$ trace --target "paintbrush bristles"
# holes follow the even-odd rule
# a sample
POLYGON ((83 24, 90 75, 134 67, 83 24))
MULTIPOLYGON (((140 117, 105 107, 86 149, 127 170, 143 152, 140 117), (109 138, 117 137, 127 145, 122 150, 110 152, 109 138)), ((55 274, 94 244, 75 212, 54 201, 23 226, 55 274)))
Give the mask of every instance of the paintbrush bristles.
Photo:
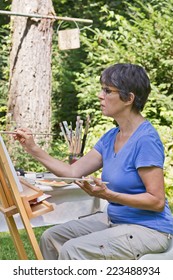
POLYGON ((81 116, 77 116, 76 121, 76 125, 74 131, 72 127, 72 123, 70 121, 70 125, 68 125, 67 121, 62 121, 64 122, 60 123, 60 126, 62 133, 63 136, 68 145, 70 155, 73 156, 79 155, 79 156, 83 155, 84 147, 85 149, 86 138, 88 131, 90 122, 90 118, 88 115, 86 121, 86 126, 84 130, 84 134, 82 137, 83 129, 83 125, 84 121, 79 117, 81 116))

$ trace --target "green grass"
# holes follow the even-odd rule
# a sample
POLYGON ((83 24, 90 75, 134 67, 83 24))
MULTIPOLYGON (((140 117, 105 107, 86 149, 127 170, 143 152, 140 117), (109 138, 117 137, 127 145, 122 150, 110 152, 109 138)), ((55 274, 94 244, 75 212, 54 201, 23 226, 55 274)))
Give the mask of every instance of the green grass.
MULTIPOLYGON (((17 254, 11 237, 9 232, 0 232, 0 260, 17 260, 19 259, 17 254)), ((19 230, 20 235, 24 245, 29 260, 35 260, 35 256, 33 252, 32 248, 28 239, 28 237, 26 232, 23 228, 22 230, 19 230)), ((48 227, 39 227, 33 229, 38 242, 39 242, 40 238, 40 237, 42 234, 48 227)))

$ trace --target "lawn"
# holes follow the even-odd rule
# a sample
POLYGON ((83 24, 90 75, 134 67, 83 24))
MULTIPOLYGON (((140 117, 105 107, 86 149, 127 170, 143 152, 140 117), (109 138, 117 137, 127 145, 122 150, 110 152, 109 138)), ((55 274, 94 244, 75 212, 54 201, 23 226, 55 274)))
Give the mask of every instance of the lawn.
MULTIPOLYGON (((12 239, 9 233, 10 232, 0 232, 0 260, 18 260, 18 256, 15 250, 12 239)), ((26 233, 24 229, 20 230, 19 231, 20 235, 27 253, 28 257, 30 260, 34 260, 35 258, 34 254, 26 233)), ((41 235, 48 227, 37 227, 39 228, 34 228, 34 232, 38 241, 38 243, 41 235)))

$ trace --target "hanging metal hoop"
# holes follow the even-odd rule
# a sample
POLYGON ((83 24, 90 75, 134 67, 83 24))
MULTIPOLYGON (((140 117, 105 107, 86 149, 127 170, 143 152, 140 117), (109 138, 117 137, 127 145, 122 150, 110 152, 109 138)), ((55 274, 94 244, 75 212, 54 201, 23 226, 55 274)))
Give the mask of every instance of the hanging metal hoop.
POLYGON ((58 45, 60 50, 62 50, 75 49, 80 48, 80 30, 78 24, 74 21, 76 28, 72 29, 70 29, 60 30, 60 28, 64 22, 63 20, 59 25, 57 29, 58 39, 58 45))

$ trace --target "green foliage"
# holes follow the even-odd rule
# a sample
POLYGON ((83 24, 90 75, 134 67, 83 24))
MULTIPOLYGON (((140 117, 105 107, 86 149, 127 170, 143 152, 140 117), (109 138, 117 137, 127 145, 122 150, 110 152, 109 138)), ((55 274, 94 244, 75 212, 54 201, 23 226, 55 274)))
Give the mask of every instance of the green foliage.
MULTIPOLYGON (((1 0, 0 5, 0 9, 3 10, 10 10, 11 2, 11 0, 1 0)), ((8 23, 9 21, 9 17, 6 15, 0 15, 0 26, 8 23)))
POLYGON ((173 209, 173 185, 172 181, 173 175, 173 127, 170 128, 169 126, 157 126, 156 124, 156 127, 159 132, 165 148, 165 163, 164 170, 165 180, 166 194, 170 203, 170 206, 171 204, 173 209))
MULTIPOLYGON (((98 29, 91 30, 93 37, 88 39, 87 34, 83 34, 82 39, 83 44, 88 51, 87 61, 82 63, 83 67, 83 71, 78 72, 76 81, 76 88, 78 92, 79 104, 79 109, 84 112, 89 109, 94 113, 98 112, 99 106, 96 95, 99 89, 99 77, 102 70, 109 65, 118 62, 129 62, 143 65, 146 69, 151 79, 153 90, 146 110, 148 118, 157 119, 162 124, 170 125, 171 122, 170 115, 172 103, 172 61, 172 50, 173 38, 171 35, 173 31, 172 8, 173 1, 165 1, 165 4, 161 11, 157 4, 151 6, 151 4, 146 4, 143 6, 141 1, 136 1, 136 7, 126 3, 126 8, 128 15, 120 15, 109 9, 106 5, 101 9, 102 15, 102 19, 112 31, 106 29, 101 31, 98 29)), ((97 124, 100 120, 100 115, 96 113, 95 118, 97 118, 97 124)))
POLYGON ((8 88, 9 68, 9 62, 8 58, 9 54, 9 27, 8 25, 4 25, 1 27, 0 25, 0 130, 3 130, 5 127, 6 116, 7 108, 8 88))

